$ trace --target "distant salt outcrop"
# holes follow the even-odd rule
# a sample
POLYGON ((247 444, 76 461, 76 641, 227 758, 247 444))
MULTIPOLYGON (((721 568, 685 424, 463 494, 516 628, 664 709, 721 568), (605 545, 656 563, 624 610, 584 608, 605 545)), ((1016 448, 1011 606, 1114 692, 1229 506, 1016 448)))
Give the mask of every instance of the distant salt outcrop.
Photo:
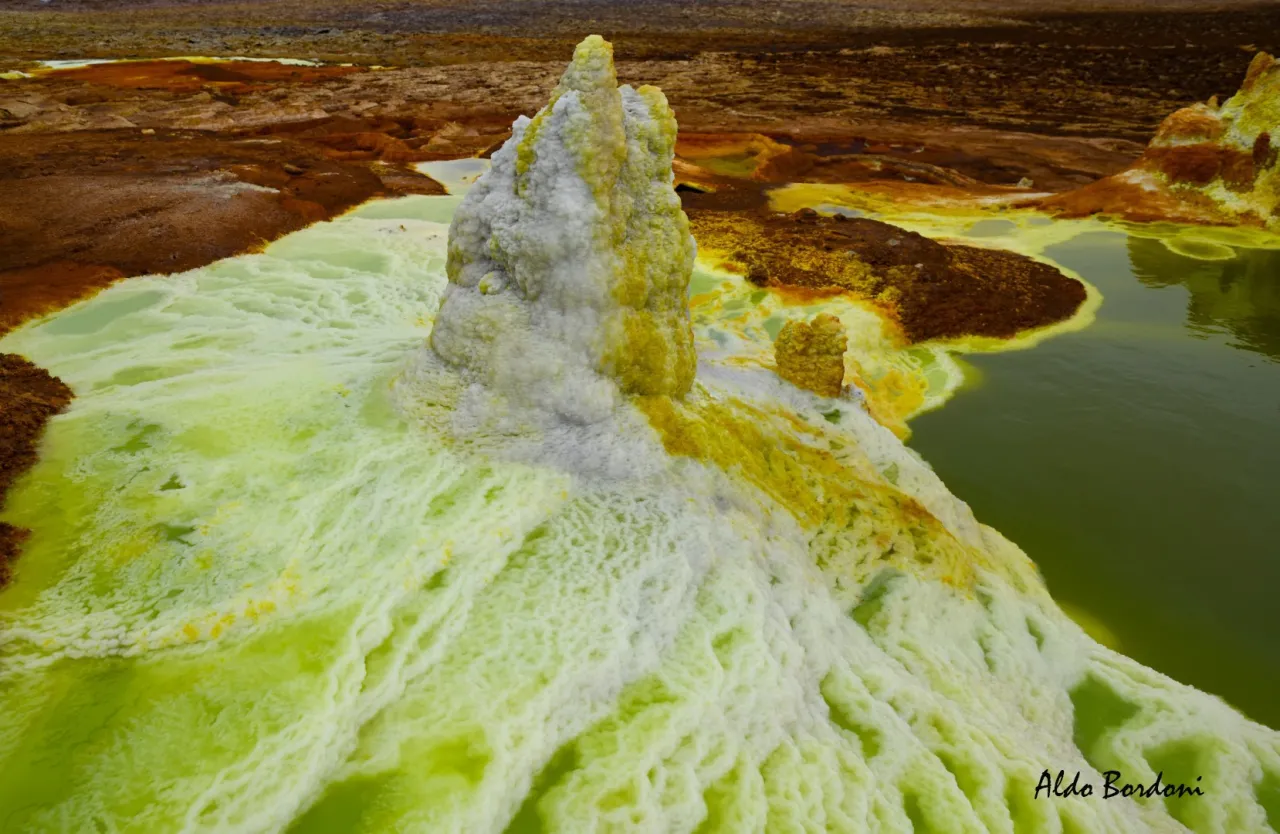
POLYGON ((1265 52, 1255 54, 1239 92, 1220 106, 1215 99, 1178 110, 1163 121, 1141 159, 1125 172, 1043 201, 1042 206, 1073 216, 1104 213, 1136 220, 1169 220, 1181 222, 1246 224, 1280 230, 1280 164, 1277 159, 1277 141, 1280 137, 1280 63, 1265 52))
POLYGON ((696 360, 685 292, 695 259, 695 244, 673 186, 672 163, 677 124, 662 92, 653 86, 617 86, 611 45, 596 35, 583 40, 546 106, 532 119, 518 118, 511 137, 493 157, 492 167, 467 194, 451 224, 447 267, 449 284, 430 339, 434 352, 488 399, 505 407, 536 408, 571 422, 590 423, 607 417, 626 394, 683 395, 692 386, 696 360))

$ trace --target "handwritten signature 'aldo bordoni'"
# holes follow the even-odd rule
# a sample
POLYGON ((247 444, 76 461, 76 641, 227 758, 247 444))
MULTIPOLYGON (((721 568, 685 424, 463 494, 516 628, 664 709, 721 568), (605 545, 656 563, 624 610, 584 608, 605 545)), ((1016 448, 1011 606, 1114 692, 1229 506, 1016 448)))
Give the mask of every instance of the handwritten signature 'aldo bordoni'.
MULTIPOLYGON (((1110 799, 1118 796, 1135 798, 1203 796, 1204 792, 1199 786, 1180 783, 1163 784, 1163 771, 1157 773, 1155 780, 1149 784, 1121 782, 1122 775, 1118 770, 1103 771, 1104 782, 1101 795, 1101 799, 1110 799)), ((1088 782, 1081 783, 1081 772, 1077 771, 1072 780, 1064 785, 1065 771, 1059 770, 1055 779, 1046 768, 1042 773, 1036 786, 1034 798, 1041 798, 1043 790, 1045 797, 1058 797, 1062 798, 1074 796, 1089 797, 1094 795, 1094 785, 1088 782)), ((1203 777, 1197 776, 1195 780, 1198 784, 1203 777)))

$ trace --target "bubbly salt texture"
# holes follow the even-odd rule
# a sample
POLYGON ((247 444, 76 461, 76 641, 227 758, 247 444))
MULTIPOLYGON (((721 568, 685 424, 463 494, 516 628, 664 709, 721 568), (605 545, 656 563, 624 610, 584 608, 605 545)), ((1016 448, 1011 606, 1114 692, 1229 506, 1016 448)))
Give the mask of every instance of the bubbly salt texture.
MULTIPOLYGON (((1265 812, 1254 796, 1280 773, 1280 740, 1221 704, 1094 644, 1052 606, 1019 556, 985 530, 979 543, 1014 567, 983 571, 973 594, 905 571, 877 569, 875 543, 823 567, 809 556, 809 533, 769 497, 701 461, 669 457, 656 475, 610 481, 460 453, 394 412, 388 388, 408 355, 424 342, 444 284, 445 225, 453 198, 407 198, 299 232, 256 254, 167 279, 136 279, 6 337, 0 349, 23 352, 73 385, 79 397, 49 428, 42 460, 12 495, 5 519, 34 529, 17 582, 1 595, 0 818, 5 830, 324 830, 695 830, 1063 830, 1176 829, 1170 809, 1199 831, 1266 830, 1265 812), (1031 800, 1040 770, 1119 767, 1136 782, 1170 759, 1191 761, 1213 788, 1195 801, 1031 800)), ((877 468, 914 472, 913 491, 938 506, 952 498, 894 438, 847 405, 837 425, 817 418, 827 436, 875 450, 877 468)), ((816 403, 759 373, 706 364, 695 396, 755 398, 798 410, 816 403)), ((960 509, 950 526, 971 538, 960 509)))
POLYGON ((0 596, 0 821, 5 831, 792 831, 1266 831, 1280 788, 1280 735, 1093 642, 1051 603, 1030 561, 954 499, 927 466, 856 404, 801 393, 712 338, 707 315, 693 333, 700 358, 693 389, 681 403, 662 396, 620 398, 609 421, 549 425, 542 456, 479 455, 438 418, 449 375, 423 375, 425 345, 445 288, 446 225, 458 199, 421 197, 376 204, 292 235, 255 254, 166 279, 137 278, 3 338, 0 350, 22 352, 72 385, 78 399, 49 425, 40 461, 11 494, 5 520, 33 529, 16 582, 0 596), (1042 770, 1078 771, 1100 787, 1099 769, 1119 768, 1128 781, 1204 781, 1206 795, 1186 800, 1032 797, 1042 770), (643 456, 645 466, 592 468, 581 452, 643 456))

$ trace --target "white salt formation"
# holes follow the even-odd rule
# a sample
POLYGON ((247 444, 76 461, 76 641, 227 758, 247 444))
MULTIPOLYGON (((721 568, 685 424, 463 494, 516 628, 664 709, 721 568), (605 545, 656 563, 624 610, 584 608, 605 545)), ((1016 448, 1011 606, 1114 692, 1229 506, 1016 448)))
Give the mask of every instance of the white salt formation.
MULTIPOLYGON (((626 373, 627 320, 653 313, 647 303, 609 303, 619 271, 582 271, 565 251, 617 266, 604 250, 543 228, 542 251, 505 224, 482 275, 445 285, 446 223, 457 198, 422 197, 378 203, 275 242, 264 251, 170 278, 136 278, 0 339, 0 351, 21 352, 68 382, 78 398, 49 425, 41 460, 10 494, 3 520, 33 530, 15 582, 0 594, 0 830, 19 832, 792 832, 1264 832, 1280 826, 1280 734, 1091 640, 1052 603, 1031 562, 951 495, 925 464, 853 401, 823 398, 781 381, 768 367, 772 342, 743 346, 711 335, 740 314, 727 310, 695 331, 705 361, 690 389, 691 345, 677 337, 683 313, 664 307, 642 326, 673 345, 641 375, 626 373), (459 306, 435 341, 497 403, 590 416, 611 402, 630 418, 593 423, 600 446, 628 442, 607 432, 637 424, 648 433, 652 468, 639 476, 584 479, 563 465, 532 466, 463 452, 396 412, 392 382, 414 380, 431 315, 444 292, 459 306), (480 279, 500 268, 512 305, 498 308, 562 373, 528 362, 503 329, 485 331, 480 279), (1105 770, 1119 771, 1122 783, 1185 783, 1203 794, 1102 797, 1105 770), (1093 796, 1036 796, 1044 771, 1091 784, 1093 796), (485 358, 528 364, 554 391, 545 398, 485 358), (601 400, 577 412, 567 396, 590 387, 601 400)), ((654 308, 671 303, 688 245, 668 236, 671 205, 659 199, 652 227, 642 211, 602 215, 599 198, 571 203, 594 220, 617 215, 681 255, 633 262, 668 264, 648 280, 654 308)), ((470 212, 455 223, 454 236, 499 226, 470 212)), ((583 71, 597 66, 598 42, 579 52, 583 71)), ((548 197, 551 213, 569 223, 574 209, 548 197)))
POLYGON ((436 352, 505 407, 533 406, 574 421, 593 422, 610 415, 623 393, 682 395, 690 389, 696 365, 685 295, 695 256, 694 242, 671 182, 676 122, 663 94, 654 87, 617 87, 611 46, 596 35, 583 41, 547 105, 532 120, 522 117, 515 122, 512 137, 494 156, 491 170, 469 191, 452 222, 448 258, 449 286, 430 341, 436 352))

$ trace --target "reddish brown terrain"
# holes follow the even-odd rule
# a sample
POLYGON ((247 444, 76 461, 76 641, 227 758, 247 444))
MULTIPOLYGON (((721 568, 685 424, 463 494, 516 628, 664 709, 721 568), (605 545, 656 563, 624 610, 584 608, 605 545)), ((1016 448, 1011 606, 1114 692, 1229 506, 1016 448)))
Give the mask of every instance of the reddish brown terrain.
POLYGON ((48 133, 1 132, 0 222, 7 244, 0 252, 0 290, 3 294, 0 329, 9 329, 28 317, 58 308, 123 276, 184 271, 244 251, 315 221, 327 219, 374 196, 404 193, 442 193, 433 181, 398 167, 382 169, 382 176, 366 162, 332 158, 342 153, 315 142, 285 138, 257 139, 202 131, 162 129, 149 132, 95 129, 48 133))
POLYGON ((824 217, 809 209, 789 215, 758 210, 746 212, 689 209, 692 228, 702 250, 724 255, 730 268, 737 267, 751 282, 763 287, 851 293, 875 302, 899 327, 907 343, 972 335, 1009 339, 1020 331, 1071 318, 1087 296, 1084 286, 1051 266, 1012 252, 941 243, 886 223, 863 218, 824 217))
MULTIPOLYGON (((0 497, 4 494, 15 479, 35 462, 37 442, 47 421, 70 402, 73 393, 63 383, 21 357, 10 354, 0 354, 0 497)), ((0 521, 0 588, 7 584, 11 573, 10 567, 28 531, 0 521)))
MULTIPOLYGON (((1185 11, 1194 4, 1063 4, 1052 15, 1020 2, 903 5, 803 0, 787 4, 567 3, 323 3, 84 2, 16 4, 0 14, 0 69, 32 70, 34 59, 222 54, 339 60, 356 66, 295 67, 275 63, 155 61, 97 65, 0 82, 0 225, 8 244, 0 252, 0 287, 30 280, 31 270, 48 264, 47 302, 99 286, 108 267, 123 274, 184 269, 241 251, 377 195, 432 191, 435 185, 406 166, 413 161, 479 154, 503 140, 510 121, 543 101, 572 43, 591 30, 614 38, 623 80, 654 82, 668 93, 686 134, 756 134, 771 145, 768 163, 750 176, 760 183, 892 181, 979 190, 990 185, 1062 192, 1121 170, 1137 158, 1159 120, 1184 104, 1235 90, 1243 66, 1280 22, 1280 7, 1250 4, 1228 11, 1185 11)), ((722 168, 737 165, 734 149, 713 149, 722 168)))

